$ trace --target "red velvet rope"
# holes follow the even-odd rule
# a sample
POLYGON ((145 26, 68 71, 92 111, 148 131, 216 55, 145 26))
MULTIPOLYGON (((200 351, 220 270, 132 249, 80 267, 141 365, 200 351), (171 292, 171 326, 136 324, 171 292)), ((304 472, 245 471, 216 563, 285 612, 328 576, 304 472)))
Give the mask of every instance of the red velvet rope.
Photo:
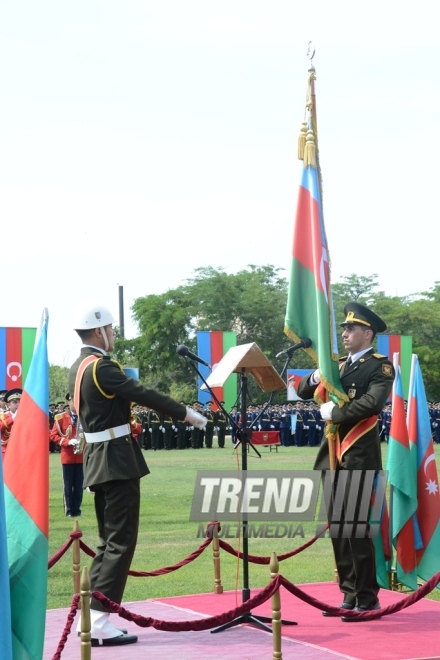
POLYGON ((208 538, 194 551, 188 556, 180 562, 176 564, 149 572, 146 572, 130 570, 129 573, 130 576, 139 577, 149 577, 162 575, 173 572, 181 567, 190 563, 200 556, 205 549, 212 543, 212 539, 208 538))
POLYGON ((307 603, 323 611, 327 611, 336 616, 344 616, 365 621, 373 620, 384 616, 398 612, 410 606, 432 591, 440 581, 440 571, 433 576, 429 580, 410 595, 393 604, 379 610, 369 611, 359 613, 337 607, 329 606, 323 602, 307 594, 290 582, 285 577, 280 576, 281 585, 285 587, 292 594, 307 603))
MULTIPOLYGON (((314 544, 317 539, 322 537, 320 536, 315 536, 301 546, 287 553, 281 555, 277 557, 278 561, 283 561, 294 556, 314 544)), ((229 544, 221 539, 219 539, 219 546, 224 550, 232 555, 237 556, 241 559, 243 558, 243 553, 236 550, 229 544)), ((270 557, 265 557, 253 555, 249 555, 248 560, 252 563, 266 565, 270 564, 270 557)))
POLYGON ((152 627, 158 630, 171 632, 194 631, 198 631, 210 629, 231 621, 267 601, 276 591, 279 587, 281 576, 277 576, 263 589, 255 596, 246 601, 241 605, 234 609, 219 615, 198 620, 193 620, 177 622, 172 622, 160 620, 132 613, 120 605, 112 601, 99 592, 93 591, 92 596, 102 604, 109 611, 117 614, 126 620, 135 622, 139 627, 152 627))
POLYGON ((205 630, 227 623, 267 601, 275 592, 281 586, 298 598, 322 611, 327 611, 337 616, 344 616, 365 621, 372 620, 400 611, 410 606, 432 591, 440 581, 440 571, 421 587, 410 595, 387 607, 369 612, 356 613, 337 607, 329 606, 325 603, 307 594, 281 575, 276 575, 272 581, 255 596, 236 608, 219 615, 198 620, 193 620, 181 622, 168 622, 131 613, 120 605, 107 598, 101 593, 96 591, 92 592, 93 597, 102 603, 105 608, 127 620, 135 622, 140 627, 153 627, 158 630, 172 632, 205 630))
MULTIPOLYGON (((192 562, 212 543, 212 539, 208 538, 199 547, 183 560, 176 564, 149 572, 148 572, 130 570, 128 575, 136 577, 152 577, 162 575, 173 572, 183 566, 192 562)), ((90 548, 82 542, 80 542, 80 548, 88 555, 93 558, 96 553, 90 548)))
POLYGON ((51 660, 59 660, 60 657, 63 650, 68 637, 71 631, 72 624, 74 620, 78 607, 80 597, 78 593, 73 597, 70 611, 67 618, 67 622, 61 637, 56 651, 51 660))
POLYGON ((52 568, 61 558, 70 547, 75 539, 81 538, 83 534, 82 534, 81 530, 77 532, 71 532, 69 540, 49 559, 48 564, 48 569, 52 568))

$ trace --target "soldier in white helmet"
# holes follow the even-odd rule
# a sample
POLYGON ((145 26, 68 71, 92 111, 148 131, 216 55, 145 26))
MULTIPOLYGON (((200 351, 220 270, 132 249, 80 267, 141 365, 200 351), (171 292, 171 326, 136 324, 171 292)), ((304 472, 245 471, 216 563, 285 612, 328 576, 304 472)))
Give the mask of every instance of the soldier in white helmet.
MULTIPOLYGON (((201 428, 206 425, 206 418, 169 397, 154 390, 145 388, 140 382, 126 376, 120 365, 107 354, 114 349, 113 316, 107 308, 97 305, 81 311, 73 326, 83 343, 80 356, 71 367, 69 375, 69 392, 73 398, 85 436, 84 463, 84 486, 95 493, 95 506, 100 542, 90 570, 91 587, 117 603, 121 603, 128 573, 137 542, 140 500, 140 478, 150 473, 140 447, 130 433, 131 401, 201 428)), ((109 613, 98 600, 91 598, 91 646, 113 646, 137 642, 137 637, 115 627, 109 619, 109 613)))

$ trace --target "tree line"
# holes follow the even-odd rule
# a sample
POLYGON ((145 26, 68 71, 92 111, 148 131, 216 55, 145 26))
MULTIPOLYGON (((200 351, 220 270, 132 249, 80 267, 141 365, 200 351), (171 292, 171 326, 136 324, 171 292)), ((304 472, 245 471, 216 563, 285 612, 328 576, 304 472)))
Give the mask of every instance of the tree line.
MULTIPOLYGON (((132 308, 133 318, 139 328, 139 336, 133 339, 116 338, 114 357, 124 366, 135 366, 139 368, 140 379, 147 387, 154 387, 178 399, 188 402, 197 400, 195 374, 189 363, 176 354, 176 347, 183 343, 196 353, 196 332, 202 330, 236 332, 238 344, 255 342, 279 372, 285 362, 275 359, 276 354, 291 344, 284 332, 284 320, 287 301, 288 283, 283 270, 270 265, 262 266, 249 265, 235 274, 226 273, 222 268, 206 267, 196 269, 192 277, 176 288, 157 295, 149 295, 135 299, 132 308)), ((379 289, 377 273, 367 277, 353 274, 332 285, 332 291, 336 320, 338 324, 344 320, 343 309, 347 301, 356 300, 369 306, 386 320, 389 334, 412 335, 413 352, 418 355, 429 400, 440 400, 440 282, 435 282, 431 290, 403 297, 389 296, 379 289)), ((51 364, 50 371, 51 401, 63 400, 66 392, 68 369, 51 364)), ((291 368, 315 368, 313 361, 304 351, 296 351, 290 364, 291 368)), ((249 378, 250 398, 257 403, 266 400, 267 396, 249 378)), ((340 341, 339 350, 343 356, 344 350, 340 341)))

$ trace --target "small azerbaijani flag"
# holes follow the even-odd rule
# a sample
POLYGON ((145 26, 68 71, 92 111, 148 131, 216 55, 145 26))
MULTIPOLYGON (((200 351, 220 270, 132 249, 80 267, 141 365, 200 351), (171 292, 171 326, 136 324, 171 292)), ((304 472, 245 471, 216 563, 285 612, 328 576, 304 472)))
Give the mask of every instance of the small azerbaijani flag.
POLYGON ((413 355, 411 372, 410 393, 408 404, 407 420, 409 440, 415 445, 417 453, 417 497, 418 503, 416 515, 421 537, 421 543, 416 551, 418 563, 417 572, 418 576, 425 580, 429 580, 433 575, 440 571, 440 496, 437 470, 432 437, 428 407, 423 380, 417 356, 413 355))
POLYGON ((47 592, 48 552, 48 502, 49 480, 48 437, 49 371, 47 348, 47 337, 48 315, 45 308, 35 345, 34 352, 25 384, 18 412, 15 420, 4 461, 5 500, 11 606, 13 659, 18 660, 32 660, 43 657, 47 592))
POLYGON ((413 443, 410 444, 408 435, 401 374, 398 362, 398 356, 394 353, 393 360, 396 375, 393 387, 392 404, 392 418, 389 437, 386 465, 390 487, 391 533, 393 544, 396 549, 396 571, 398 581, 414 590, 417 588, 416 555, 416 529, 417 521, 414 515, 417 508, 417 466, 416 449, 413 443))
MULTIPOLYGON (((232 332, 210 331, 197 331, 197 352, 199 356, 211 366, 213 370, 227 352, 231 348, 236 346, 236 333, 232 332)), ((219 401, 225 401, 225 410, 229 411, 236 404, 237 394, 237 374, 232 373, 222 387, 212 388, 219 401)), ((207 402, 212 400, 209 391, 203 390, 199 390, 203 383, 199 377, 198 382, 198 400, 205 405, 207 402)), ((211 372, 207 367, 200 365, 200 372, 206 379, 211 372)), ((219 408, 213 400, 213 410, 219 408)))
POLYGON ((15 388, 23 388, 31 362, 35 343, 36 332, 36 328, 0 327, 0 390, 7 390, 15 388))
POLYGON ((398 363, 400 370, 402 385, 403 397, 406 401, 408 398, 411 367, 412 355, 412 336, 408 335, 396 335, 391 334, 387 335, 377 335, 377 352, 387 356, 390 361, 394 362, 394 355, 398 353, 398 363))

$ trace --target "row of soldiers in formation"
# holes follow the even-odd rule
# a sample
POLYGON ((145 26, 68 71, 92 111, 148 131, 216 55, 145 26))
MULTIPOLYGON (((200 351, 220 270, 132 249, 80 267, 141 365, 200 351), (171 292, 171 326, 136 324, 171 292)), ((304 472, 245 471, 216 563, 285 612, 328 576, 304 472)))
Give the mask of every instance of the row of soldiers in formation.
MULTIPOLYGON (((230 435, 234 445, 237 438, 237 430, 241 425, 241 412, 235 405, 227 415, 222 409, 214 410, 211 401, 204 406, 199 402, 188 404, 207 418, 206 430, 202 431, 189 426, 184 422, 179 422, 141 406, 133 406, 132 430, 142 449, 161 449, 212 448, 216 438, 218 448, 224 448, 226 435, 230 435)), ((262 405, 251 405, 247 407, 246 427, 255 431, 279 431, 281 445, 286 446, 317 446, 322 442, 324 424, 320 417, 318 406, 314 403, 295 403, 290 402, 266 407, 262 405)))
MULTIPOLYGON (((212 448, 214 441, 220 449, 225 447, 226 436, 230 434, 233 445, 236 441, 237 428, 241 426, 241 414, 239 408, 234 406, 228 415, 222 409, 214 410, 211 401, 205 406, 199 402, 193 402, 190 406, 207 417, 207 425, 205 431, 192 428, 185 423, 160 414, 145 407, 134 405, 132 409, 132 432, 142 448, 146 450, 200 448, 212 448)), ((260 405, 248 405, 247 411, 246 427, 256 431, 279 431, 281 446, 319 446, 322 442, 325 424, 321 418, 319 408, 314 402, 295 401, 268 406, 260 405)), ((379 432, 381 441, 388 442, 391 425, 391 403, 388 403, 378 418, 379 432)), ((429 403, 432 434, 434 442, 440 443, 440 402, 429 403)), ((65 401, 52 405, 49 416, 52 428, 54 415, 68 408, 65 401)), ((55 443, 50 442, 50 451, 55 451, 59 449, 55 443)))
MULTIPOLYGON (((199 401, 190 405, 208 418, 206 431, 191 428, 184 422, 178 422, 147 409, 136 405, 133 409, 133 417, 136 421, 137 429, 134 434, 143 449, 176 449, 212 447, 216 436, 219 448, 225 447, 225 437, 230 434, 233 445, 236 441, 237 430, 241 425, 241 412, 235 405, 227 416, 221 409, 214 411, 210 401, 205 407, 199 401)), ((304 446, 315 447, 320 445, 324 436, 325 423, 321 417, 319 407, 313 402, 296 401, 268 406, 262 405, 251 405, 247 407, 246 427, 255 431, 280 431, 280 445, 287 447, 292 446, 300 447, 304 446)), ((382 442, 388 443, 392 418, 391 403, 388 403, 378 417, 379 436, 382 442)), ((432 436, 435 443, 440 443, 440 402, 429 403, 432 436)))

